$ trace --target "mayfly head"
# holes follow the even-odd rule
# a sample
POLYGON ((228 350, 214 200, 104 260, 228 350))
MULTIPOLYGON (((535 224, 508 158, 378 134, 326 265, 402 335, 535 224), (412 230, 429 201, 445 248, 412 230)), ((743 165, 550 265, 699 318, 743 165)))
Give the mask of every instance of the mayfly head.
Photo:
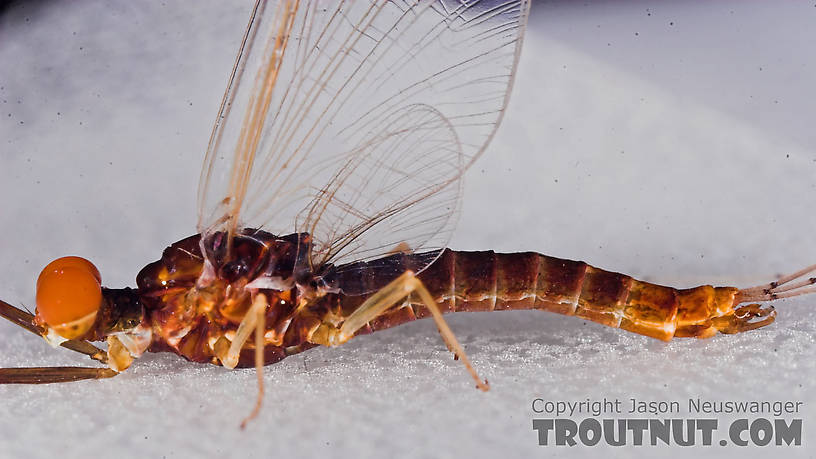
POLYGON ((36 309, 35 322, 46 327, 66 339, 76 339, 86 334, 92 327, 103 301, 100 272, 91 262, 81 257, 68 256, 54 260, 43 269, 38 278, 36 289, 36 309))

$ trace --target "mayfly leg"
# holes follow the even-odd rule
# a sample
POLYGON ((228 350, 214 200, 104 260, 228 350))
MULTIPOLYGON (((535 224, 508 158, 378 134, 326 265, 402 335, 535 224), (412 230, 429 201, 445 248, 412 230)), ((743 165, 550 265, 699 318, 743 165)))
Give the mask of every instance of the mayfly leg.
POLYGON ((266 310, 268 306, 268 302, 264 294, 258 294, 253 303, 250 313, 255 313, 256 317, 254 334, 255 338, 255 350, 254 354, 255 360, 255 366, 258 388, 256 403, 252 411, 247 418, 244 419, 241 424, 241 429, 244 429, 249 421, 255 418, 259 414, 262 404, 264 393, 263 373, 264 359, 265 332, 266 328, 265 319, 266 310))
MULTIPOLYGON (((108 368, 72 367, 32 367, 30 368, 0 368, 0 384, 42 384, 77 381, 81 380, 109 378, 115 376, 117 372, 108 368)), ((28 331, 41 337, 44 331, 34 323, 34 316, 29 313, 0 300, 0 316, 28 331)), ((107 355, 105 351, 83 340, 69 340, 59 344, 65 348, 85 355, 102 363, 107 363, 107 355)))
POLYGON ((439 308, 430 293, 421 281, 411 271, 407 271, 370 297, 345 320, 336 334, 328 337, 330 345, 338 345, 352 338, 357 331, 392 307, 411 293, 416 293, 422 302, 429 310, 448 349, 454 352, 456 358, 461 359, 467 370, 476 382, 477 388, 486 391, 490 388, 486 380, 482 381, 469 360, 454 334, 445 321, 439 308))
POLYGON ((255 338, 255 364, 258 387, 258 393, 255 406, 250 414, 241 422, 241 429, 245 428, 248 422, 257 416, 261 408, 264 392, 263 376, 265 335, 266 326, 265 321, 266 310, 269 304, 265 294, 259 293, 254 296, 252 304, 237 329, 233 340, 227 345, 228 340, 222 337, 215 345, 216 354, 224 368, 234 369, 239 362, 241 350, 254 330, 255 338))
POLYGON ((73 367, 29 367, 25 368, 0 368, 0 384, 47 384, 54 383, 73 382, 82 380, 110 378, 115 376, 119 373, 109 368, 73 367))
MULTIPOLYGON (((29 313, 0 300, 0 316, 36 335, 42 337, 44 331, 34 323, 34 316, 29 313)), ((84 340, 67 340, 59 345, 65 348, 85 355, 102 363, 107 363, 107 353, 101 349, 84 340)))

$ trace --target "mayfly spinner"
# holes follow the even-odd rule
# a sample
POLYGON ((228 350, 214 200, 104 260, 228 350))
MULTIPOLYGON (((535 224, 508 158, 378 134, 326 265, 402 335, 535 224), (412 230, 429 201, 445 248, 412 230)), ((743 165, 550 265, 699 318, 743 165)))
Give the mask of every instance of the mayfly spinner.
MULTIPOLYGON (((536 309, 571 315, 663 340, 742 332, 771 324, 775 310, 755 303, 814 292, 813 266, 766 285, 742 289, 707 285, 681 290, 652 284, 578 262, 532 253, 457 252, 446 248, 460 203, 462 174, 484 151, 502 118, 512 87, 530 1, 395 0, 259 2, 254 7, 213 128, 200 179, 198 198, 198 233, 167 247, 159 260, 139 271, 136 288, 113 289, 101 287, 101 275, 89 261, 76 257, 63 257, 47 265, 37 281, 36 315, 0 301, 0 315, 49 341, 103 362, 106 368, 0 368, 0 383, 51 383, 115 377, 146 351, 175 353, 189 360, 232 368, 267 365, 316 346, 337 346, 359 335, 432 316, 448 348, 462 361, 480 389, 488 390, 488 382, 479 377, 442 316, 448 312, 536 309), (105 340, 105 351, 90 344, 105 340)), ((261 405, 263 386, 259 370, 259 396, 253 416, 261 405)))

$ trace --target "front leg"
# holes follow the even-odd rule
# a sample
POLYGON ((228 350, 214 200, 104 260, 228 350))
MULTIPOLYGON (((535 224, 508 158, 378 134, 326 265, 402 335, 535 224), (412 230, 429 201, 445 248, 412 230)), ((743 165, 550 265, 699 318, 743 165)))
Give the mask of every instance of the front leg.
POLYGON ((489 386, 486 380, 482 381, 472 366, 467 356, 443 317, 431 294, 413 272, 407 271, 396 279, 371 296, 343 321, 339 327, 325 322, 320 325, 311 336, 310 342, 327 346, 337 346, 351 339, 355 333, 371 321, 378 317, 398 303, 411 293, 416 293, 431 313, 440 334, 448 348, 454 353, 456 358, 461 360, 470 374, 476 382, 476 387, 484 391, 488 390, 489 386))
MULTIPOLYGON (((118 347, 111 351, 106 352, 84 340, 66 340, 52 341, 48 339, 46 330, 36 324, 33 315, 10 304, 0 300, 0 316, 36 335, 43 337, 51 344, 60 346, 85 355, 104 364, 108 364, 110 368, 72 367, 36 367, 14 368, 0 368, 0 384, 43 384, 69 382, 92 379, 100 379, 114 377, 130 364, 122 353, 122 349, 118 347), (113 351, 113 362, 109 362, 109 355, 113 351)), ((114 344, 121 344, 117 339, 114 344)))

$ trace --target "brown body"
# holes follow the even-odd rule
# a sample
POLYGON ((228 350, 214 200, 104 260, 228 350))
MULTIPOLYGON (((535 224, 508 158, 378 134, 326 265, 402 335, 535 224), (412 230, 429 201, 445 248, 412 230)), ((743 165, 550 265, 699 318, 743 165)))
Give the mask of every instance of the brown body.
MULTIPOLYGON (((202 244, 198 234, 167 247, 161 259, 145 267, 138 275, 138 296, 145 309, 142 322, 153 331, 151 351, 172 351, 192 361, 219 364, 216 349, 229 341, 250 306, 252 295, 263 292, 271 301, 266 313, 265 364, 274 363, 291 354, 322 344, 315 332, 320 326, 337 327, 370 296, 407 270, 415 270, 428 260, 428 254, 397 253, 375 261, 311 270, 307 264, 308 235, 292 235, 280 238, 261 231, 245 230, 236 240, 233 255, 219 254, 218 240, 202 244), (212 268, 215 275, 202 284, 202 274, 206 270, 201 251, 202 245, 213 260, 232 260, 212 268), (274 278, 290 287, 282 290, 246 285, 259 277, 274 278)), ((642 282, 622 274, 601 270, 581 262, 564 260, 533 253, 460 252, 447 250, 417 276, 432 294, 442 312, 538 309, 579 317, 664 340, 677 336, 707 337, 727 329, 734 315, 736 288, 704 286, 682 290, 642 282)), ((357 332, 365 334, 429 316, 429 310, 411 295, 357 332)), ((243 348, 239 366, 251 366, 255 346, 249 341, 243 348)), ((99 338, 106 333, 98 329, 99 338)))
MULTIPOLYGON (((531 252, 502 254, 491 251, 468 252, 445 250, 440 258, 418 276, 436 299, 442 312, 536 309, 579 317, 663 340, 669 340, 673 337, 710 336, 718 332, 711 319, 732 314, 737 288, 704 286, 681 290, 640 281, 623 274, 598 269, 583 262, 560 259, 531 252)), ((427 308, 410 299, 385 316, 370 324, 371 331, 375 331, 429 315, 427 308)), ((352 310, 360 301, 358 297, 342 297, 343 312, 352 310)), ((404 255, 406 265, 410 265, 410 255, 404 255)))

